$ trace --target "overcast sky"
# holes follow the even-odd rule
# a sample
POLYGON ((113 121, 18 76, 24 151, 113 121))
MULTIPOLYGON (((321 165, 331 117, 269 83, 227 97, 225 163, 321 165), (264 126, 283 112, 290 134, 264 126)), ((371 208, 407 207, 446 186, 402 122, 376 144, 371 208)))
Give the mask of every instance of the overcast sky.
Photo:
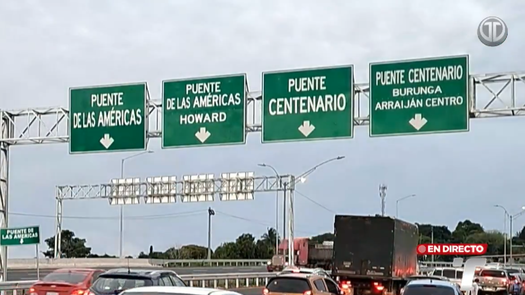
MULTIPOLYGON (((525 4, 521 1, 402 1, 224 0, 150 1, 128 0, 42 1, 6 0, 0 3, 0 109, 11 109, 53 106, 68 107, 68 87, 147 81, 152 98, 160 100, 161 80, 235 73, 247 73, 250 90, 260 90, 262 71, 346 64, 355 64, 356 82, 367 82, 368 62, 469 53, 472 73, 487 73, 525 70, 523 55, 525 26, 525 4), (490 15, 500 16, 509 26, 508 39, 501 47, 487 47, 478 40, 476 29, 481 20, 490 15)), ((368 127, 356 126, 354 139, 297 143, 261 144, 259 133, 250 133, 246 146, 238 146, 161 150, 159 139, 150 139, 149 148, 156 152, 126 162, 126 175, 144 178, 148 176, 252 171, 260 175, 270 175, 273 171, 257 167, 257 163, 264 162, 274 165, 280 173, 298 174, 329 158, 344 154, 346 159, 324 166, 296 189, 296 234, 303 237, 333 230, 333 213, 374 214, 381 212, 377 185, 387 183, 387 213, 394 216, 396 199, 413 193, 418 196, 400 203, 400 217, 412 222, 442 224, 453 228, 458 221, 468 218, 481 223, 486 229, 503 229, 503 213, 492 206, 497 203, 516 213, 525 202, 523 192, 525 136, 525 119, 515 118, 472 120, 470 133, 381 138, 368 138, 368 127)), ((135 255, 152 245, 159 250, 189 243, 206 245, 207 209, 211 205, 217 212, 213 225, 213 246, 234 239, 245 231, 260 237, 266 228, 275 224, 275 196, 270 193, 256 195, 256 200, 244 202, 128 206, 125 210, 125 254, 135 255)), ((45 238, 54 235, 55 186, 60 184, 105 183, 119 175, 120 160, 131 153, 68 155, 68 144, 16 146, 11 149, 9 226, 39 225, 45 238)), ((64 227, 85 238, 96 253, 118 254, 118 207, 109 206, 106 200, 66 201, 64 208, 64 227)), ((30 246, 10 248, 9 257, 31 257, 35 250, 30 246)), ((479 106, 488 99, 479 87, 479 106)), ((523 217, 515 222, 516 230, 525 224, 523 217)))

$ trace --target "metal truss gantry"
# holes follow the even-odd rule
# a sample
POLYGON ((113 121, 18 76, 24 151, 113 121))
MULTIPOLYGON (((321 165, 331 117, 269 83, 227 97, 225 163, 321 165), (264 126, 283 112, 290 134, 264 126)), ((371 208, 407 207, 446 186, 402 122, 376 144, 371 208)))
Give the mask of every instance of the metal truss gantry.
MULTIPOLYGON (((48 107, 46 108, 32 108, 20 110, 0 111, 1 122, 0 155, 0 227, 8 227, 8 187, 9 165, 9 146, 17 145, 69 142, 68 123, 69 110, 64 107, 48 107)), ((504 73, 482 74, 470 75, 471 90, 469 102, 471 118, 483 118, 517 116, 523 116, 525 112, 525 72, 506 72, 504 73)), ((355 85, 354 110, 354 121, 357 126, 369 124, 368 106, 369 102, 369 85, 365 83, 359 83, 355 85)), ((247 107, 247 117, 246 132, 261 132, 261 95, 260 91, 249 93, 247 107)), ((162 103, 158 100, 149 100, 149 125, 148 138, 157 138, 161 136, 161 123, 162 103)), ((7 270, 7 248, 2 246, 1 255, 1 263, 5 277, 7 270)))
MULTIPOLYGON (((276 175, 274 176, 254 176, 240 179, 220 178, 175 181, 168 183, 154 183, 146 181, 136 183, 124 184, 113 183, 78 185, 61 185, 56 187, 56 228, 54 252, 55 259, 60 257, 62 225, 63 217, 63 200, 72 200, 100 199, 131 198, 144 198, 144 203, 154 195, 170 196, 174 202, 212 202, 217 194, 221 201, 231 201, 230 195, 244 195, 257 193, 282 191, 288 199, 288 209, 290 217, 288 220, 289 240, 293 241, 294 233, 293 204, 293 197, 296 181, 295 175, 276 175), (238 184, 233 182, 243 182, 238 184)), ((291 248, 288 253, 294 253, 293 242, 291 248)))

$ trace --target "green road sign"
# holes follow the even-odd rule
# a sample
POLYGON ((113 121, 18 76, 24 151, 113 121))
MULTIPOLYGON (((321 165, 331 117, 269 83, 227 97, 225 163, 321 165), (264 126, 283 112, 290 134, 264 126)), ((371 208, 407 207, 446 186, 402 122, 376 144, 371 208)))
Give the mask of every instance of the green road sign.
POLYGON ((369 129, 371 137, 416 134, 469 131, 469 56, 463 56, 443 57, 415 60, 374 63, 370 63, 370 124, 369 129))
POLYGON ((30 226, 32 227, 10 228, 4 228, 0 229, 0 245, 3 246, 30 245, 33 244, 39 244, 40 242, 39 226, 30 226))
POLYGON ((133 84, 89 87, 79 88, 71 88, 69 95, 69 134, 70 138, 69 143, 70 153, 82 153, 112 151, 122 151, 145 150, 147 143, 146 135, 147 131, 147 115, 146 102, 148 89, 146 82, 133 84))
POLYGON ((239 144, 245 143, 245 119, 247 83, 245 74, 221 76, 197 78, 178 80, 163 81, 163 113, 162 148, 239 144))
POLYGON ((262 91, 262 143, 324 139, 353 138, 353 65, 336 67, 295 70, 263 73, 262 78, 263 82, 262 91))

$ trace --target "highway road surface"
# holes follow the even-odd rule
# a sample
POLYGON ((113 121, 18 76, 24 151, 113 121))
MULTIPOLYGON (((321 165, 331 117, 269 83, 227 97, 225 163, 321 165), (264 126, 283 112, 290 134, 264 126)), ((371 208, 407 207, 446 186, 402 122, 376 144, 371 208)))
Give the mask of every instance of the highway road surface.
POLYGON ((259 287, 258 287, 256 288, 245 288, 233 289, 233 291, 240 293, 244 295, 261 295, 263 294, 262 290, 264 289, 259 287))
MULTIPOLYGON (((189 275, 193 274, 198 275, 208 274, 231 273, 245 273, 266 272, 266 266, 255 266, 237 267, 198 267, 176 268, 168 268, 175 271, 180 275, 189 275)), ((8 269, 7 281, 14 281, 37 280, 37 273, 36 269, 8 269)), ((42 278, 46 275, 55 270, 51 268, 40 269, 40 278, 42 278)), ((257 295, 261 295, 260 291, 257 295)), ((112 269, 110 268, 103 268, 106 269, 112 269)))

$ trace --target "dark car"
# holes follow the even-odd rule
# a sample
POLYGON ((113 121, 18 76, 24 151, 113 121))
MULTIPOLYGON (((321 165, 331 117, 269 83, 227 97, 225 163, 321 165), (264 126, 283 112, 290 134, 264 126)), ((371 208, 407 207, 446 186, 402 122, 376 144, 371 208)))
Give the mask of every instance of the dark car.
POLYGON ((161 269, 113 269, 101 274, 95 282, 91 286, 89 295, 114 295, 131 288, 146 286, 186 286, 183 280, 173 271, 161 269))
MULTIPOLYGON (((434 280, 445 281, 449 281, 449 278, 442 276, 438 276, 420 275, 415 275, 407 278, 407 284, 413 281, 420 280, 434 280)), ((405 287, 404 287, 400 289, 400 294, 403 295, 405 290, 405 287)))

